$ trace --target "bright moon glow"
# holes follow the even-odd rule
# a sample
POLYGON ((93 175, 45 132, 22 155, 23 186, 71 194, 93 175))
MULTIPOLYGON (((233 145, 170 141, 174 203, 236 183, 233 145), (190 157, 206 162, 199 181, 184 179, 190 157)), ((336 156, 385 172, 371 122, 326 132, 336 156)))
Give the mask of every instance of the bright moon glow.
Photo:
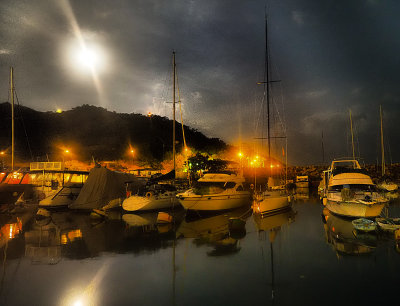
POLYGON ((80 52, 77 56, 77 58, 80 64, 85 65, 89 68, 92 69, 96 67, 99 62, 99 55, 97 54, 95 50, 91 49, 84 48, 84 49, 80 51, 80 52))
POLYGON ((78 300, 74 302, 73 306, 83 306, 83 304, 81 300, 78 300))
POLYGON ((95 44, 90 43, 86 43, 80 44, 75 42, 69 46, 69 58, 70 66, 73 67, 79 71, 84 74, 92 74, 97 78, 98 73, 104 70, 106 63, 106 57, 103 48, 95 44))

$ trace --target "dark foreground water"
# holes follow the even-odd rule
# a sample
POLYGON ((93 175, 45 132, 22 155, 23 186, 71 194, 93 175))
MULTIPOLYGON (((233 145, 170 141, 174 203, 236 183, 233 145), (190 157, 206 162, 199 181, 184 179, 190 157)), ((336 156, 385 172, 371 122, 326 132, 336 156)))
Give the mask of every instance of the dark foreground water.
MULTIPOLYGON (((373 303, 380 306, 389 301, 392 305, 400 305, 400 254, 396 247, 394 234, 379 233, 371 235, 353 233, 351 222, 322 212, 323 208, 317 200, 302 198, 295 203, 292 211, 264 218, 246 212, 247 208, 206 218, 186 218, 183 211, 175 213, 175 224, 156 226, 157 213, 143 214, 139 216, 114 213, 106 220, 92 218, 88 215, 69 212, 52 213, 51 218, 37 220, 33 211, 11 215, 0 215, 1 232, 0 247, 1 270, 0 305, 257 305, 362 305, 373 303), (246 220, 245 225, 236 219, 230 223, 229 218, 239 216, 246 220)), ((391 203, 390 215, 400 215, 400 202, 391 203)))

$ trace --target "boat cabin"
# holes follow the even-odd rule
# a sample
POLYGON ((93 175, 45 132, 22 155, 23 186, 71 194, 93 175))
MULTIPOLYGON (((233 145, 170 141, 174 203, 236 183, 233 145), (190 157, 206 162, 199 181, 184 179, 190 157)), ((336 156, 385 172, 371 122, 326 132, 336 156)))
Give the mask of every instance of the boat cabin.
POLYGON ((195 194, 203 195, 206 194, 216 194, 224 192, 226 190, 231 189, 237 191, 245 191, 244 184, 245 181, 244 178, 235 174, 215 173, 207 173, 195 183, 192 189, 195 194))

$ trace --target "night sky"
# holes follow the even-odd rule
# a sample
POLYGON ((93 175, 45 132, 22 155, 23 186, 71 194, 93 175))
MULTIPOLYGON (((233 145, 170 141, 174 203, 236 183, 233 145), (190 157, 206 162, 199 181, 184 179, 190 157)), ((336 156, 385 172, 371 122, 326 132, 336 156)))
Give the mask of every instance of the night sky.
MULTIPOLYGON (((271 85, 273 98, 271 102, 273 135, 278 136, 285 134, 277 120, 278 113, 287 130, 289 163, 294 164, 317 164, 322 162, 322 132, 326 162, 334 157, 351 156, 349 113, 351 108, 355 132, 356 154, 369 162, 375 162, 380 155, 379 104, 383 107, 386 161, 400 162, 400 145, 397 120, 400 116, 400 1, 356 0, 299 0, 265 1, 205 0, 201 1, 121 0, 111 1, 95 0, 40 0, 34 1, 0 0, 0 101, 8 101, 9 66, 14 66, 16 88, 20 104, 42 111, 67 110, 83 104, 101 106, 113 111, 129 113, 151 113, 171 117, 171 104, 165 103, 172 100, 171 75, 172 50, 176 51, 177 70, 185 124, 198 129, 208 136, 219 137, 234 145, 252 146, 256 137, 265 136, 265 124, 260 115, 263 87, 255 83, 263 80, 265 45, 264 11, 267 6, 269 33, 269 49, 272 79, 281 81, 271 85), (82 50, 87 50, 90 60, 84 60, 82 50)), ((279 152, 282 144, 278 143, 273 151, 279 152)))

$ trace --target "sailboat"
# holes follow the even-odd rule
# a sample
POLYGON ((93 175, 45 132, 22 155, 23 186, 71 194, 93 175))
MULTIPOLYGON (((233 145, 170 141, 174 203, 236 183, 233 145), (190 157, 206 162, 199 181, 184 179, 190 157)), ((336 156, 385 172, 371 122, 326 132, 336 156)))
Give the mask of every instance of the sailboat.
POLYGON ((13 66, 10 69, 10 82, 11 126, 11 169, 8 169, 0 174, 0 211, 10 208, 8 206, 15 203, 21 196, 21 195, 30 190, 29 177, 29 173, 26 171, 15 171, 15 161, 14 157, 15 149, 15 134, 14 123, 15 119, 14 112, 14 101, 15 91, 13 73, 13 66))
POLYGON ((397 190, 398 189, 398 185, 386 178, 385 177, 386 173, 385 154, 384 147, 383 126, 382 106, 380 106, 380 126, 381 146, 381 166, 382 170, 381 175, 382 175, 381 180, 377 185, 378 188, 387 192, 392 192, 397 190))
MULTIPOLYGON (((157 182, 149 181, 147 186, 136 194, 132 195, 123 201, 122 207, 125 211, 132 212, 155 210, 173 208, 179 205, 178 199, 176 197, 178 192, 174 184, 162 184, 159 177, 157 182)), ((171 173, 173 177, 169 178, 175 182, 176 176, 176 153, 175 130, 175 120, 176 86, 176 71, 175 52, 173 52, 173 170, 171 173)))
MULTIPOLYGON (((267 190, 260 193, 255 193, 255 202, 253 206, 253 212, 258 213, 267 214, 276 212, 290 208, 291 204, 290 197, 287 192, 286 186, 280 189, 273 189, 269 183, 267 190)), ((270 164, 268 168, 271 177, 272 175, 271 152, 271 138, 287 138, 285 137, 271 137, 270 124, 270 86, 274 81, 270 80, 270 67, 268 51, 268 28, 267 15, 265 15, 265 62, 264 81, 257 84, 264 84, 264 90, 263 103, 266 102, 267 106, 267 131, 268 153, 268 160, 270 164)), ((269 181, 272 181, 270 176, 269 181)))

